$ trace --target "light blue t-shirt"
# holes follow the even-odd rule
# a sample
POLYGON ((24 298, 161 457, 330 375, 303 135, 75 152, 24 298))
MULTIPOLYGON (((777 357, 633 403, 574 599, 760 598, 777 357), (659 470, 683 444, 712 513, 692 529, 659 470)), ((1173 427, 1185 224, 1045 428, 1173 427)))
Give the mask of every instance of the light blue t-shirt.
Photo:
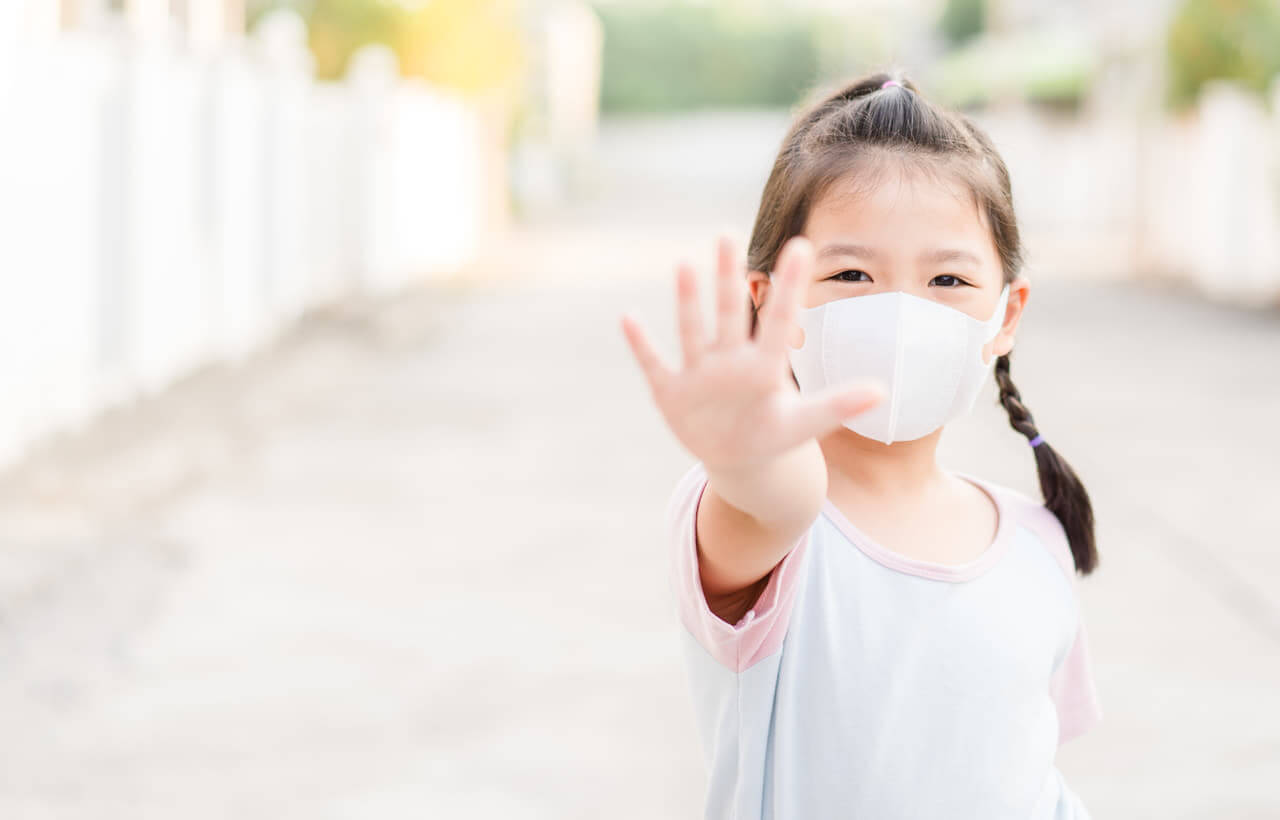
POLYGON ((734 626, 715 616, 706 603, 697 566, 696 511, 708 478, 699 462, 677 483, 666 512, 673 553, 671 581, 709 779, 705 810, 706 820, 899 820, 978 818, 985 820, 1079 820, 1089 815, 1053 765, 1057 745, 1088 730, 1101 717, 1075 588, 1072 560, 1062 527, 1050 511, 1020 493, 962 474, 995 500, 999 518, 996 537, 987 550, 969 564, 948 565, 919 561, 885 549, 862 533, 830 502, 774 570, 754 607, 734 626))

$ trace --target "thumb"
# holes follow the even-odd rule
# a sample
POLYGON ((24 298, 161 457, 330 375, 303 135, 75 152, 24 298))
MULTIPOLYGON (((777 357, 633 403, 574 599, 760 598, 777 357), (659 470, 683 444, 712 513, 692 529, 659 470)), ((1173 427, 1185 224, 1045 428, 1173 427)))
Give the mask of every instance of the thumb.
POLYGON ((787 438, 797 443, 816 437, 820 437, 842 426, 846 420, 872 409, 886 398, 886 390, 877 382, 865 382, 856 384, 831 387, 810 396, 801 398, 788 423, 787 438))

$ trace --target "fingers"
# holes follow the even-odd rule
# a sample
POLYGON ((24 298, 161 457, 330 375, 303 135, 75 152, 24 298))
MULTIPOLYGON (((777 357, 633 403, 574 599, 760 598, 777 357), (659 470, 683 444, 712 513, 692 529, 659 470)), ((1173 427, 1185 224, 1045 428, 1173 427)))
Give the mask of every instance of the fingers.
POLYGON ((821 437, 841 427, 846 420, 872 409, 885 399, 885 390, 876 382, 828 388, 813 395, 801 398, 788 421, 788 429, 783 433, 788 442, 797 444, 810 438, 821 437))
POLYGON ((760 315, 759 344, 766 349, 785 351, 787 336, 803 298, 815 262, 811 243, 802 236, 796 236, 787 242, 780 253, 765 303, 760 315))
POLYGON ((691 267, 686 263, 679 263, 676 280, 677 296, 677 319, 685 369, 694 367, 703 354, 705 347, 705 336, 695 274, 691 267))
POLYGON ((718 329, 716 345, 721 348, 731 347, 745 341, 747 335, 748 315, 744 309, 745 285, 742 272, 739 268, 736 251, 732 242, 727 236, 720 236, 718 243, 717 292, 717 321, 718 329))
POLYGON ((636 320, 629 315, 624 314, 621 318, 622 329, 632 351, 652 389, 656 390, 672 373, 651 345, 644 330, 636 320))

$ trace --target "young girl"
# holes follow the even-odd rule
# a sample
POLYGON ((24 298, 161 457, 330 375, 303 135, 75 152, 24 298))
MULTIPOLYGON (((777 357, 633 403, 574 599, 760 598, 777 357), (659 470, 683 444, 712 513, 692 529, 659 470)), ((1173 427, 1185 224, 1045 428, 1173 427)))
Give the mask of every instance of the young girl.
POLYGON ((679 482, 668 507, 675 590, 697 714, 710 773, 705 817, 741 820, 1086 818, 1087 812, 1054 767, 1056 746, 1088 729, 1100 718, 1074 579, 1097 565, 1090 501, 1075 473, 1042 436, 1011 378, 1009 356, 1028 296, 1007 170, 988 137, 965 117, 932 104, 909 81, 875 73, 824 99, 799 117, 784 140, 763 193, 749 248, 748 306, 731 245, 720 239, 715 333, 704 330, 693 271, 681 264, 676 278, 682 368, 664 364, 633 317, 622 316, 622 327, 670 429, 698 460, 679 482), (989 481, 940 468, 935 455, 944 424, 968 412, 992 369, 1012 427, 1026 437, 1037 462, 1044 505, 989 481))

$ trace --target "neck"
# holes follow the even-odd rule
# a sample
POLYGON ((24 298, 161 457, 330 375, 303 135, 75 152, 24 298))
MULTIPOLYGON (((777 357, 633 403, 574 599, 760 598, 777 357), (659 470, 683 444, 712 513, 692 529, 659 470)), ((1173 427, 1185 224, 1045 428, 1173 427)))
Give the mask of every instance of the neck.
POLYGON ((918 491, 940 477, 941 471, 935 459, 942 428, 920 439, 887 445, 875 440, 861 436, 843 427, 818 441, 827 462, 830 491, 837 492, 851 485, 865 492, 877 494, 918 491))

